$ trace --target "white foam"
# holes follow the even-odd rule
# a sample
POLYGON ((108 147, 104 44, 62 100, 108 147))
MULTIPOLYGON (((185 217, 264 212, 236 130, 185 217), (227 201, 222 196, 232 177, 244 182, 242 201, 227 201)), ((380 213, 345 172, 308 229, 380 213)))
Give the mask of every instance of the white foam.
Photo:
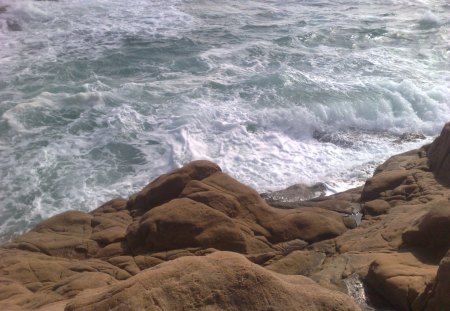
POLYGON ((450 117, 450 91, 448 65, 448 33, 445 12, 438 8, 442 1, 422 2, 409 0, 381 2, 345 9, 345 4, 332 2, 318 10, 312 2, 280 3, 243 2, 232 4, 215 2, 213 9, 207 2, 87 0, 43 2, 25 1, 10 1, 12 9, 3 16, 14 18, 23 25, 23 31, 11 32, 0 29, 0 66, 2 70, 0 96, 4 104, 0 121, 0 171, 3 176, 0 195, 0 235, 16 232, 44 218, 69 209, 91 210, 103 202, 117 196, 127 196, 145 185, 152 179, 193 159, 209 159, 217 162, 227 172, 260 191, 281 189, 295 183, 326 182, 331 192, 338 191, 361 184, 379 163, 392 154, 417 147, 430 140, 450 117), (170 51, 175 57, 150 61, 153 51, 134 49, 134 45, 148 47, 165 42, 187 43, 193 51, 179 46, 170 51), (404 131, 427 134, 427 140, 397 144, 396 140, 404 131), (440 26, 424 29, 416 27, 421 20, 440 26), (124 63, 129 60, 138 69, 135 76, 124 63), (202 65, 191 72, 190 61, 202 65), (110 61, 110 55, 120 55, 118 62, 110 61), (128 73, 123 77, 118 74, 122 68, 128 73), (117 70, 111 76, 106 69, 117 70), (179 60, 183 65, 173 66, 179 60))
POLYGON ((439 27, 441 24, 440 18, 431 11, 427 11, 419 20, 419 26, 426 29, 439 27))

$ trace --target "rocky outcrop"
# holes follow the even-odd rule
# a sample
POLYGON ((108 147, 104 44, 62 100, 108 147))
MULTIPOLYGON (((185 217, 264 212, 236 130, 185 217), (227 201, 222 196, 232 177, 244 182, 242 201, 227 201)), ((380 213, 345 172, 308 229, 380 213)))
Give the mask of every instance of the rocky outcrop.
POLYGON ((450 183, 450 123, 447 123, 444 127, 441 133, 429 147, 427 151, 428 156, 429 160, 429 165, 431 169, 435 174, 439 178, 446 183, 450 183))
POLYGON ((287 277, 253 264, 261 264, 276 257, 282 257, 313 242, 336 237, 347 230, 342 215, 324 208, 278 209, 270 206, 252 189, 240 183, 221 171, 216 164, 206 161, 196 161, 158 178, 128 200, 114 199, 90 213, 71 211, 50 218, 0 249, 0 299, 0 306, 5 308, 34 309, 57 309, 78 310, 93 309, 108 310, 114 307, 133 310, 141 308, 175 310, 184 308, 240 309, 241 305, 250 310, 272 309, 287 310, 309 306, 315 310, 327 310, 332 305, 340 306, 335 310, 353 310, 357 307, 348 296, 323 288, 305 277, 287 277), (219 251, 231 251, 235 253, 223 253, 219 251), (104 294, 111 298, 105 301, 104 294))
POLYGON ((367 304, 403 310, 450 310, 449 292, 450 191, 445 182, 448 153, 448 124, 441 135, 429 146, 392 157, 378 168, 364 186, 338 194, 300 201, 301 193, 311 190, 301 186, 274 193, 265 200, 256 192, 222 172, 216 164, 206 161, 194 161, 177 170, 161 176, 128 199, 113 199, 90 213, 71 211, 52 217, 0 248, 0 310, 197 310, 371 310, 367 304))

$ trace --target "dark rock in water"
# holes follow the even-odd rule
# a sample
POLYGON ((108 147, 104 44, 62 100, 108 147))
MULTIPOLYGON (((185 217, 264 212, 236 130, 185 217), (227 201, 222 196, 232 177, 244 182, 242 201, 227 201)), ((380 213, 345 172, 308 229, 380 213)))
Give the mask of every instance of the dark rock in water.
POLYGON ((316 130, 313 134, 313 138, 320 142, 325 143, 331 143, 344 148, 349 148, 353 147, 354 143, 354 142, 349 139, 347 139, 342 135, 332 132, 324 132, 316 130))
POLYGON ((6 12, 8 7, 10 6, 6 5, 3 5, 1 6, 0 7, 0 14, 3 13, 5 13, 6 12))
POLYGON ((407 133, 403 133, 398 139, 394 141, 396 143, 413 142, 426 139, 425 135, 424 135, 420 133, 406 132, 407 133))
POLYGON ((21 25, 16 21, 11 19, 7 19, 6 23, 7 23, 8 30, 13 31, 21 31, 22 29, 21 25))
POLYGON ((268 203, 279 202, 296 202, 308 200, 318 197, 325 196, 327 188, 324 183, 317 183, 311 186, 302 184, 298 184, 294 185, 282 190, 263 193, 261 195, 268 203))

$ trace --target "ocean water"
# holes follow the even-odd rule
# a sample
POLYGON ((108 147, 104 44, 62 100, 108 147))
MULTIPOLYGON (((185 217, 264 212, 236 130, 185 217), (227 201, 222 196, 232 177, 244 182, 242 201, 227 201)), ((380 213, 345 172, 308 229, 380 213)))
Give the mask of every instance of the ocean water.
POLYGON ((430 141, 450 118, 450 6, 447 0, 297 0, 293 1, 169 0, 65 0, 55 1, 0 0, 0 240, 5 240, 47 217, 69 209, 91 210, 106 200, 119 196, 127 197, 157 176, 194 159, 209 159, 218 163, 226 172, 261 191, 280 189, 295 183, 325 182, 330 192, 361 185, 377 165, 391 155, 417 147, 430 141), (403 133, 422 134, 424 139, 408 141, 400 138, 403 133))

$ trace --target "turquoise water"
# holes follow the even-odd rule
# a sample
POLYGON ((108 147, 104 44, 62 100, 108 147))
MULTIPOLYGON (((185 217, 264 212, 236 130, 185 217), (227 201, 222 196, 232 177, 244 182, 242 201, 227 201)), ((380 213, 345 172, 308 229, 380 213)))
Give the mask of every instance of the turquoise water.
POLYGON ((206 158, 218 162, 226 172, 261 191, 279 189, 298 182, 326 182, 331 192, 359 185, 371 174, 375 166, 392 154, 420 146, 431 139, 450 118, 450 6, 446 0, 306 1, 174 1, 61 0, 57 2, 16 1, 0 0, 0 6, 9 5, 0 16, 0 236, 3 240, 30 227, 43 218, 70 209, 91 210, 104 201, 117 196, 128 196, 157 176, 194 159, 206 158), (400 135, 408 132, 425 134, 426 140, 398 142, 400 135))

